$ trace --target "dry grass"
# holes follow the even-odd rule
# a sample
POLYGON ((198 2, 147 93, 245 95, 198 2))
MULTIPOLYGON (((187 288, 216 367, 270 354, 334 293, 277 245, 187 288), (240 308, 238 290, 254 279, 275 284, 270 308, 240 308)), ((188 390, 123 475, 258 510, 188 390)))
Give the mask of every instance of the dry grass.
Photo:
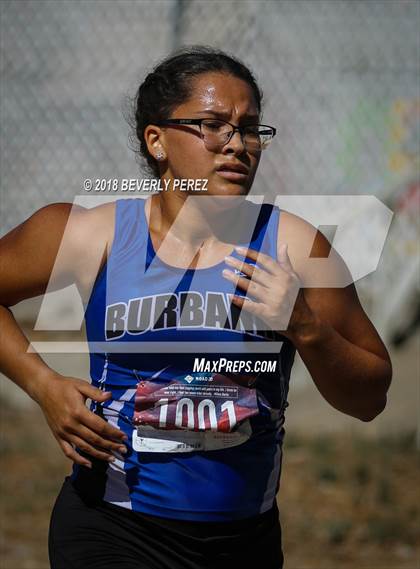
POLYGON ((369 440, 342 435, 315 438, 295 439, 290 435, 286 437, 284 468, 278 501, 281 512, 284 544, 288 569, 334 569, 338 568, 367 569, 418 569, 420 565, 419 533, 420 521, 419 483, 420 479, 418 455, 415 449, 415 434, 405 434, 391 440, 369 440))
MULTIPOLYGON (((278 499, 283 527, 283 547, 286 559, 285 569, 416 569, 420 567, 419 548, 420 506, 417 494, 420 480, 418 454, 415 450, 414 435, 403 435, 391 440, 368 441, 341 435, 316 438, 295 438, 288 432, 286 440, 281 489, 278 499)), ((0 569, 43 569, 49 567, 47 553, 47 535, 50 512, 63 479, 70 471, 71 464, 62 454, 50 432, 39 409, 24 412, 2 403, 1 444, 1 527, 2 549, 0 560, 0 569)))

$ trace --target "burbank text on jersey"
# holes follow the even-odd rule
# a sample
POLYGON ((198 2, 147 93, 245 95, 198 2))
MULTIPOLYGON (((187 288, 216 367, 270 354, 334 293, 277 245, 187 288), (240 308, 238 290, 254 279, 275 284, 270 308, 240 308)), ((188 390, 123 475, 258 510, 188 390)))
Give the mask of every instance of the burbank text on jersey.
MULTIPOLYGON (((271 330, 260 320, 230 304, 231 294, 244 294, 222 276, 223 262, 204 269, 183 269, 166 264, 155 253, 148 228, 144 198, 116 200, 114 241, 107 260, 97 278, 85 311, 87 337, 90 347, 90 372, 93 386, 112 392, 112 399, 102 404, 91 402, 91 410, 128 435, 127 455, 117 454, 113 464, 93 459, 93 470, 74 464, 72 479, 79 491, 128 509, 168 518, 203 521, 226 521, 254 516, 271 508, 279 488, 285 415, 291 370, 296 350, 287 338, 271 330), (147 343, 160 349, 147 349, 147 343)), ((281 235, 280 210, 270 204, 258 205, 245 200, 236 213, 242 227, 249 226, 249 219, 254 218, 250 237, 225 241, 251 247, 277 259, 277 235, 281 235)), ((235 250, 231 255, 244 259, 235 250)))
POLYGON ((188 329, 192 327, 218 329, 228 329, 242 333, 246 331, 250 334, 263 336, 269 339, 275 339, 275 332, 271 330, 265 330, 262 321, 248 312, 240 312, 230 299, 232 295, 208 291, 205 296, 195 291, 153 295, 145 297, 129 299, 128 303, 122 301, 106 306, 106 313, 105 332, 107 341, 122 337, 126 333, 133 335, 143 334, 147 331, 153 331, 171 328, 176 329, 188 329))

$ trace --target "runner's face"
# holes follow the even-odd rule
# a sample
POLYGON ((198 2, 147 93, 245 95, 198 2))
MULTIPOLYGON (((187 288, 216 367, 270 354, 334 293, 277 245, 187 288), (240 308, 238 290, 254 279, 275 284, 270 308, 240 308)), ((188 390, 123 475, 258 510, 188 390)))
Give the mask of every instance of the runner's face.
MULTIPOLYGON (((163 174, 164 178, 208 179, 207 192, 194 192, 195 194, 212 195, 247 195, 252 185, 260 158, 261 151, 249 151, 243 145, 240 134, 236 131, 228 143, 215 149, 208 149, 200 135, 199 125, 178 125, 164 129, 163 140, 168 159, 168 168, 163 174), (240 164, 247 169, 246 175, 230 175, 217 170, 225 163, 240 164)), ((231 75, 219 73, 205 73, 195 78, 191 98, 176 108, 170 118, 220 118, 237 126, 260 122, 255 98, 251 87, 244 81, 231 75)))

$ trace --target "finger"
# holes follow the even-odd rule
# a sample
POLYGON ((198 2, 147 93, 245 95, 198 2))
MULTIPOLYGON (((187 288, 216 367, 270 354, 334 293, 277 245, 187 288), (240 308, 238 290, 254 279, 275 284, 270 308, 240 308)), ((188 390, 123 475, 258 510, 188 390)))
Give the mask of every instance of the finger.
POLYGON ((112 396, 112 392, 108 391, 104 391, 97 388, 93 386, 84 380, 80 380, 80 381, 77 385, 80 392, 87 397, 93 400, 97 401, 101 401, 108 400, 112 396))
POLYGON ((102 460, 109 462, 114 462, 115 458, 112 453, 108 453, 102 450, 98 449, 91 445, 81 438, 76 435, 69 435, 69 441, 74 444, 82 451, 88 454, 97 459, 102 460))
POLYGON ((127 448, 125 445, 105 439, 87 427, 82 424, 78 424, 71 432, 92 446, 109 452, 114 451, 124 454, 128 453, 127 452, 127 448))
POLYGON ((257 250, 240 246, 235 246, 235 250, 242 255, 251 259, 257 262, 265 269, 269 272, 273 274, 278 274, 280 267, 276 260, 272 257, 257 250))
POLYGON ((253 314, 257 315, 261 313, 261 309, 262 303, 258 303, 241 296, 233 295, 232 294, 231 299, 234 304, 242 309, 242 308, 253 314))
POLYGON ((244 277, 240 277, 236 276, 233 272, 227 269, 222 270, 222 275, 228 280, 232 282, 234 286, 241 288, 254 297, 262 301, 267 295, 268 289, 262 285, 244 277))
POLYGON ((56 437, 61 448, 65 456, 77 464, 88 467, 88 468, 92 468, 92 463, 84 458, 78 453, 76 451, 70 443, 56 437))
POLYGON ((288 245, 287 243, 283 243, 279 248, 278 255, 278 261, 282 267, 283 268, 289 272, 293 272, 293 267, 290 260, 288 253, 288 245))
POLYGON ((84 407, 80 414, 80 422, 82 423, 96 433, 103 437, 107 439, 121 441, 128 440, 128 436, 121 430, 112 426, 105 420, 96 415, 85 407, 84 407))
POLYGON ((237 269, 251 278, 254 282, 263 284, 264 286, 268 286, 270 281, 271 274, 255 265, 250 264, 230 256, 226 256, 225 261, 228 265, 237 269))

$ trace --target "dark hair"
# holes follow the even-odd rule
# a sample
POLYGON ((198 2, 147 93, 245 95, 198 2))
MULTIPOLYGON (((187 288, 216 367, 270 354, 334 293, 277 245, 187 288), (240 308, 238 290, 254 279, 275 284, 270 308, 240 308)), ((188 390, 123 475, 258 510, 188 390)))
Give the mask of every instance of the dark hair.
POLYGON ((259 115, 261 111, 263 94, 257 83, 253 74, 247 66, 235 57, 223 51, 204 45, 190 45, 181 48, 168 56, 154 67, 144 80, 139 87, 134 100, 134 116, 131 122, 135 133, 131 138, 132 143, 137 139, 134 149, 144 161, 146 168, 152 176, 159 177, 159 168, 156 160, 149 152, 144 137, 144 131, 147 125, 153 124, 169 117, 176 107, 189 99, 193 86, 192 79, 203 73, 212 72, 220 72, 232 75, 243 80, 249 84, 254 94, 259 115))

